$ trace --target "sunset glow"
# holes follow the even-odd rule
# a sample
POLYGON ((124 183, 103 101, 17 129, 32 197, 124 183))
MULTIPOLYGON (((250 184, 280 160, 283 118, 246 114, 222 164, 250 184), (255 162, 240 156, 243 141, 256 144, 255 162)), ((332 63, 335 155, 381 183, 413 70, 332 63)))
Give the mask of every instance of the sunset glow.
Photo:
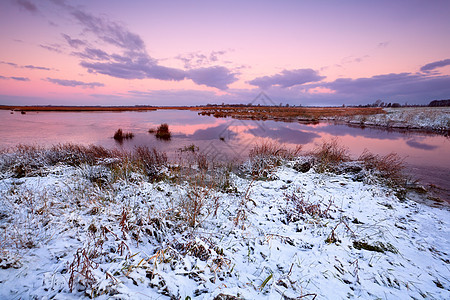
POLYGON ((432 100, 450 98, 450 38, 448 40, 450 1, 319 1, 244 1, 219 2, 203 1, 134 1, 130 3, 118 1, 52 1, 12 0, 0 2, 0 105, 196 105, 210 103, 249 103, 262 89, 277 103, 296 105, 347 105, 372 103, 377 100, 414 104, 426 104, 432 100))

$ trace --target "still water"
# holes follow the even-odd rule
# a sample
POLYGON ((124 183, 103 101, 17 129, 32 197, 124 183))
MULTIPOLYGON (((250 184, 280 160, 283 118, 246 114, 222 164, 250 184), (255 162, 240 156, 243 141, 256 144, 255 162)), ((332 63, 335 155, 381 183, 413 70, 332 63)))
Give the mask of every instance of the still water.
POLYGON ((382 155, 395 152, 405 159, 409 173, 424 183, 431 183, 450 190, 450 141, 448 137, 414 132, 403 133, 381 129, 352 127, 325 123, 314 125, 269 121, 240 120, 199 116, 196 111, 174 110, 164 110, 141 112, 28 112, 24 115, 1 110, 0 115, 0 149, 20 144, 30 144, 46 146, 62 143, 96 144, 111 148, 132 149, 136 146, 145 146, 154 147, 173 155, 182 147, 194 144, 203 152, 218 159, 241 159, 245 157, 252 146, 262 140, 272 140, 290 146, 302 145, 305 151, 312 149, 324 139, 337 137, 340 143, 348 148, 352 156, 356 158, 366 149, 373 153, 382 155), (168 123, 173 136, 169 142, 156 139, 154 135, 148 133, 149 128, 155 128, 162 123, 168 123), (120 144, 111 137, 118 128, 133 132, 136 136, 131 140, 125 140, 120 144))

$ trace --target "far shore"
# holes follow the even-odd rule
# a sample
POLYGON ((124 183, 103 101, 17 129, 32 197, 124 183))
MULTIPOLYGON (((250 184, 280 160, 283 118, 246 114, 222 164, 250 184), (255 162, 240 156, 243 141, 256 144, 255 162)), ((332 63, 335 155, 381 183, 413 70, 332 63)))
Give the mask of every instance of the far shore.
POLYGON ((20 106, 0 106, 0 110, 9 110, 23 113, 28 112, 93 112, 97 111, 112 112, 139 111, 174 110, 186 110, 197 111, 199 115, 213 116, 217 118, 229 118, 249 120, 268 120, 286 122, 315 123, 324 122, 334 122, 363 127, 376 127, 389 129, 421 131, 449 135, 450 131, 450 107, 400 107, 396 108, 386 107, 310 107, 262 106, 232 105, 177 106, 20 106))

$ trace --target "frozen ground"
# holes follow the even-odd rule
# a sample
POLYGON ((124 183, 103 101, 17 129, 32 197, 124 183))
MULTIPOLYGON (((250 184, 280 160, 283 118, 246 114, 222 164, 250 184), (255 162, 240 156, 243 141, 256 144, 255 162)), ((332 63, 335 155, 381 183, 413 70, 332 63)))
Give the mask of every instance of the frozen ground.
POLYGON ((130 170, 118 176, 119 171, 104 164, 72 166, 61 164, 46 167, 31 175, 15 179, 13 173, 3 172, 0 182, 0 299, 74 299, 96 297, 103 299, 335 299, 351 298, 372 299, 450 299, 450 217, 448 210, 429 207, 398 196, 395 190, 386 186, 368 172, 363 177, 347 174, 318 173, 313 169, 300 171, 298 159, 286 162, 267 173, 265 178, 252 179, 244 166, 239 173, 224 171, 219 184, 195 166, 190 177, 175 176, 181 172, 177 167, 164 167, 159 170, 163 176, 153 182, 144 174, 130 170))
POLYGON ((357 115, 357 116, 337 118, 339 120, 352 124, 367 126, 379 126, 391 128, 412 129, 428 130, 447 133, 450 129, 450 107, 408 107, 406 108, 385 108, 386 114, 380 114, 364 116, 357 115))

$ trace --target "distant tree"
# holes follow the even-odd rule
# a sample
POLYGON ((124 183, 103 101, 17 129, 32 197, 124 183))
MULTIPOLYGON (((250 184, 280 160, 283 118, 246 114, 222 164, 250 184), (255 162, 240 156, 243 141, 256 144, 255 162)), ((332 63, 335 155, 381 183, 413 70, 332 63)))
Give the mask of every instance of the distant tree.
POLYGON ((446 100, 434 100, 430 102, 428 106, 433 107, 439 107, 446 106, 450 106, 450 99, 446 100))

